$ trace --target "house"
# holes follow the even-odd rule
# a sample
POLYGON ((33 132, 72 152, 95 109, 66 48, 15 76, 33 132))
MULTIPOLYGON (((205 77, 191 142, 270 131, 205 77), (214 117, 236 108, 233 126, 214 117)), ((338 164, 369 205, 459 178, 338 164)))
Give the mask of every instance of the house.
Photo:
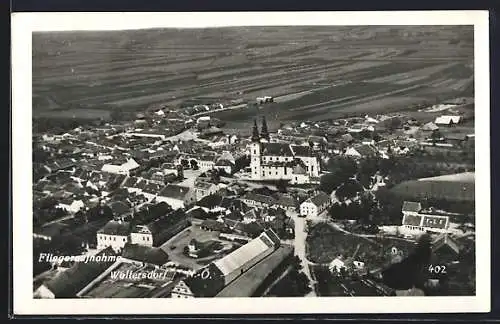
POLYGON ((114 251, 118 251, 122 249, 128 241, 130 231, 130 227, 128 222, 119 221, 111 220, 103 227, 97 231, 97 249, 99 250, 104 249, 108 247, 112 247, 114 251))
POLYGON ((209 182, 201 181, 196 181, 194 185, 194 186, 195 197, 196 201, 199 201, 205 197, 211 195, 216 194, 219 188, 214 184, 209 182))
POLYGON ((188 255, 193 258, 198 258, 207 256, 215 246, 218 242, 213 240, 205 241, 199 241, 193 238, 187 246, 188 248, 188 255))
POLYGON ((368 145, 364 145, 363 143, 363 145, 348 147, 344 154, 348 156, 356 158, 360 158, 373 157, 378 155, 379 154, 377 150, 374 146, 368 145))
POLYGON ((417 202, 404 201, 402 208, 402 211, 403 215, 416 215, 422 210, 422 206, 421 203, 417 202))
POLYGON ((345 262, 344 262, 342 257, 337 257, 332 261, 330 262, 329 267, 330 272, 334 274, 339 272, 343 269, 346 269, 345 262))
POLYGON ((48 241, 50 241, 56 237, 57 237, 63 234, 63 233, 67 228, 67 226, 57 222, 55 223, 47 224, 40 228, 37 228, 33 230, 33 238, 42 239, 48 241))
POLYGON ((429 123, 424 124, 421 128, 422 131, 431 132, 437 131, 440 128, 436 124, 432 122, 427 122, 429 123))
POLYGON ((295 211, 298 206, 298 203, 296 199, 290 195, 281 193, 275 193, 277 194, 273 195, 276 200, 275 205, 274 203, 275 206, 283 209, 289 211, 295 211))
POLYGON ((267 196, 250 192, 247 192, 241 199, 243 202, 249 206, 256 207, 267 207, 271 206, 275 204, 275 199, 270 196, 267 196))
POLYGON ((461 251, 463 250, 463 246, 458 241, 448 234, 444 233, 439 235, 431 244, 433 253, 439 260, 442 264, 446 264, 457 260, 459 256, 461 251))
POLYGON ((450 221, 450 217, 446 215, 441 215, 433 214, 431 210, 426 211, 422 210, 419 203, 410 203, 404 202, 402 210, 403 214, 402 223, 403 228, 410 232, 410 233, 419 234, 427 232, 430 233, 447 233, 448 231, 450 221))
POLYGON ((59 273, 53 278, 42 284, 34 293, 34 298, 48 298, 52 299, 57 298, 76 298, 78 293, 110 267, 111 267, 116 260, 117 255, 110 246, 94 256, 92 256, 88 262, 75 262, 72 267, 59 273))
POLYGON ((207 231, 226 232, 227 232, 228 229, 224 223, 219 222, 215 220, 210 219, 206 219, 200 224, 200 228, 207 231))
POLYGON ((144 263, 151 264, 159 266, 163 265, 168 262, 169 258, 167 253, 160 248, 151 247, 137 244, 133 244, 127 243, 123 249, 121 256, 127 259, 144 263))
POLYGON ((74 214, 81 210, 81 209, 85 207, 85 205, 82 200, 72 200, 70 198, 70 201, 64 200, 56 206, 59 208, 61 208, 72 214, 74 214))
POLYGON ((458 124, 461 120, 461 116, 446 116, 442 115, 444 116, 437 117, 434 122, 437 125, 443 125, 450 126, 456 124, 458 124))
POLYGON ((222 170, 227 174, 232 174, 235 169, 235 164, 229 160, 225 159, 219 159, 215 164, 213 167, 213 168, 218 170, 222 170))
POLYGON ((185 228, 189 225, 186 215, 182 210, 178 209, 178 210, 173 211, 154 219, 145 224, 138 224, 131 230, 130 237, 130 243, 139 245, 156 247, 162 244, 171 237, 185 228))
POLYGON ((156 198, 157 202, 164 202, 170 205, 174 209, 184 208, 189 205, 195 202, 195 193, 193 189, 188 187, 170 184, 162 189, 156 198))
POLYGON ((319 193, 303 202, 300 206, 300 215, 304 217, 317 217, 323 212, 330 206, 331 200, 329 196, 323 192, 319 192, 319 193))
POLYGON ((134 159, 128 159, 127 161, 121 164, 104 164, 102 167, 101 171, 107 172, 115 174, 122 174, 129 175, 130 171, 134 170, 140 166, 134 159))

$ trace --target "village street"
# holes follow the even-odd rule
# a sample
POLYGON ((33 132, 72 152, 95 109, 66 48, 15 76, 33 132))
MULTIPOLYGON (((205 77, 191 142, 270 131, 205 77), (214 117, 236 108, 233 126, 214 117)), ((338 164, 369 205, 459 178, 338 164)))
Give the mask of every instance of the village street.
POLYGON ((295 235, 294 246, 295 254, 300 258, 303 270, 307 277, 310 283, 311 291, 306 297, 312 297, 316 296, 314 288, 315 281, 313 279, 310 272, 309 266, 310 262, 306 259, 306 243, 307 233, 305 230, 305 218, 299 216, 297 212, 286 212, 293 219, 295 226, 295 235))

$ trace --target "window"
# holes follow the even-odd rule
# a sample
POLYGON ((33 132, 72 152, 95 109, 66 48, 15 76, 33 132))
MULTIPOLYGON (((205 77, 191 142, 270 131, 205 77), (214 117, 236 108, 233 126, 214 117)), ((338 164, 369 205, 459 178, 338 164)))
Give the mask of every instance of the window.
POLYGON ((146 237, 146 240, 149 241, 150 240, 149 237, 146 237))
POLYGON ((126 240, 126 238, 123 238, 123 242, 127 241, 126 240))
POLYGON ((113 237, 113 241, 116 241, 116 237, 113 237))
POLYGON ((257 154, 256 149, 254 149, 254 154, 257 154))
POLYGON ((314 166, 311 166, 311 172, 315 171, 314 170, 314 166))
POLYGON ((269 171, 269 175, 271 175, 271 171, 269 171))

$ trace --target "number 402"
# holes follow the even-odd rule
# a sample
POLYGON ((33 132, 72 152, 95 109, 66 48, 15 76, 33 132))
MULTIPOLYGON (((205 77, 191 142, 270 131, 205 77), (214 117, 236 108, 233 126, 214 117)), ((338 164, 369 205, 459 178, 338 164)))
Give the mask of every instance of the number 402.
POLYGON ((429 273, 434 274, 446 274, 446 266, 444 265, 439 265, 433 266, 435 265, 429 265, 428 269, 429 273))

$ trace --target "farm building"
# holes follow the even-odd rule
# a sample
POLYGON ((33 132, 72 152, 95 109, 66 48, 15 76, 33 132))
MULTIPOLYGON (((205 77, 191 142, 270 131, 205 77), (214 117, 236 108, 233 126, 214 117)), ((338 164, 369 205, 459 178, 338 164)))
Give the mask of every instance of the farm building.
POLYGON ((280 245, 279 237, 271 229, 267 229, 259 236, 231 253, 201 269, 191 277, 179 282, 172 292, 172 298, 212 297, 259 262, 274 252, 280 245))

